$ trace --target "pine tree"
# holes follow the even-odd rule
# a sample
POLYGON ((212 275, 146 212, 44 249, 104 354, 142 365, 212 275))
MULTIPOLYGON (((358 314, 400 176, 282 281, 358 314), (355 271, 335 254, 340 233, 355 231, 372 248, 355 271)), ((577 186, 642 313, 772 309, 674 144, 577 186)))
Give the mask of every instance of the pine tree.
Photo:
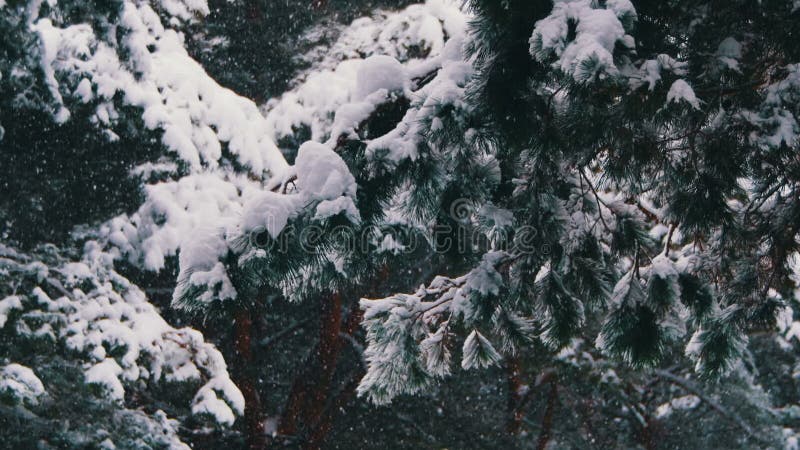
MULTIPOLYGON (((686 349, 703 375, 716 376, 730 371, 744 350, 748 330, 769 329, 786 298, 793 298, 787 256, 797 248, 790 161, 777 156, 797 146, 797 136, 791 102, 794 82, 793 66, 775 67, 773 61, 793 58, 791 44, 759 27, 774 21, 782 23, 795 13, 789 3, 764 4, 749 10, 735 3, 719 8, 704 4, 671 2, 635 7, 629 2, 555 2, 555 6, 475 1, 469 50, 475 71, 465 98, 480 120, 474 132, 491 142, 504 180, 491 192, 492 204, 512 211, 517 229, 527 226, 539 232, 530 241, 538 251, 522 252, 514 248, 499 255, 486 254, 502 282, 475 290, 471 282, 486 283, 485 269, 477 268, 464 277, 435 282, 415 295, 413 303, 394 296, 380 303, 364 302, 371 349, 382 356, 373 362, 361 388, 376 400, 391 398, 393 392, 414 392, 415 385, 398 385, 377 375, 385 363, 394 364, 380 349, 388 345, 398 349, 397 359, 418 358, 413 346, 392 344, 405 336, 383 330, 384 324, 422 330, 414 333, 420 346, 439 323, 452 327, 457 319, 467 330, 491 326, 492 308, 508 308, 535 321, 538 339, 556 351, 580 334, 589 302, 608 312, 596 343, 605 352, 636 366, 654 366, 685 333, 687 321, 694 325, 694 336, 686 349), (777 124, 786 124, 787 133, 775 134, 777 124), (654 237, 649 230, 656 224, 664 230, 654 237), (778 113, 773 105, 789 106, 778 113)), ((463 365, 473 366, 471 352, 465 352, 463 365)))
POLYGON ((112 256, 101 251, 98 242, 88 241, 86 254, 78 261, 50 246, 40 247, 30 255, 0 245, 0 298, 0 421, 3 425, 2 448, 66 447, 189 448, 185 441, 187 430, 224 429, 243 413, 243 395, 230 379, 222 354, 195 329, 172 327, 163 320, 143 292, 111 267, 112 256))
MULTIPOLYGON (((776 185, 773 176, 761 182, 764 154, 796 146, 796 135, 773 137, 774 106, 791 98, 793 74, 789 67, 780 78, 742 85, 764 61, 748 61, 740 43, 750 22, 735 30, 726 16, 743 17, 738 4, 709 13, 704 5, 674 4, 636 8, 629 2, 472 2, 475 16, 466 43, 451 39, 447 57, 432 72, 409 81, 383 79, 390 91, 398 85, 415 93, 397 127, 373 136, 371 121, 383 118, 397 98, 378 91, 356 98, 358 117, 341 107, 332 125, 333 134, 316 137, 328 146, 302 144, 295 163, 294 186, 287 196, 266 195, 245 208, 244 224, 229 239, 248 244, 232 248, 238 263, 231 269, 239 280, 257 280, 257 290, 274 289, 289 299, 337 298, 338 293, 371 284, 371 266, 394 270, 392 263, 376 264, 371 247, 363 254, 351 255, 334 229, 341 227, 354 235, 383 224, 388 209, 428 237, 425 252, 445 256, 438 270, 447 273, 411 294, 396 294, 381 300, 363 300, 368 369, 358 391, 380 404, 402 393, 419 393, 448 372, 457 334, 465 337, 460 364, 466 369, 494 365, 536 341, 550 351, 562 350, 594 325, 597 345, 604 353, 636 367, 654 367, 682 343, 704 377, 729 373, 743 354, 748 330, 771 328, 785 298, 792 297, 786 259, 796 246, 794 227, 766 228, 758 210, 776 202, 788 225, 791 220, 791 183, 776 185), (324 174, 302 160, 311 148, 324 167, 346 165, 353 178, 342 184, 338 169, 324 174), (261 227, 282 246, 283 252, 255 249, 249 236, 261 227), (332 197, 322 196, 308 185, 317 178, 336 185, 332 197), (665 30, 655 25, 676 15, 686 22, 665 30), (602 324, 587 323, 587 308, 606 315, 602 324), (767 242, 772 250, 747 246, 746 242, 767 242), (317 230, 310 249, 305 231, 317 230), (696 25, 701 16, 712 30, 696 25), (473 245, 476 234, 486 247, 473 245), (702 91, 706 85, 726 87, 702 91)), ((374 60, 356 76, 363 82, 402 71, 394 62, 374 60)), ((756 14, 782 20, 793 12, 788 5, 766 5, 756 14)), ((765 32, 750 48, 783 48, 765 32)), ((178 295, 179 304, 191 301, 178 295)))
MULTIPOLYGON (((304 56, 312 68, 294 80, 290 92, 263 105, 264 118, 254 103, 220 86, 187 54, 179 31, 219 27, 189 38, 192 46, 230 38, 233 52, 264 46, 233 16, 250 2, 214 14, 201 2, 120 2, 101 7, 69 2, 0 5, 3 45, 0 112, 13 170, 43 171, 50 178, 62 167, 45 156, 59 143, 69 150, 63 167, 78 167, 105 151, 127 152, 88 177, 97 180, 97 198, 75 188, 62 193, 71 202, 89 201, 92 211, 74 211, 76 219, 101 220, 139 202, 139 208, 76 234, 88 246, 68 258, 35 254, 48 270, 17 253, 0 260, 13 269, 6 287, 25 286, 25 297, 13 293, 0 302, 3 338, 0 396, 4 421, 18 423, 31 410, 37 417, 31 437, 99 445, 107 438, 121 446, 177 445, 178 424, 200 425, 209 414, 225 425, 245 415, 221 441, 257 448, 279 443, 318 448, 331 436, 349 442, 333 422, 353 419, 336 415, 356 393, 376 404, 422 405, 462 402, 464 389, 475 389, 497 412, 480 424, 495 434, 500 420, 511 433, 485 445, 630 447, 686 444, 680 429, 705 429, 696 445, 775 446, 796 427, 796 413, 761 389, 771 371, 789 374, 757 353, 763 348, 791 359, 792 320, 779 349, 751 334, 770 335, 794 294, 789 260, 797 250, 795 156, 797 137, 796 7, 788 2, 683 2, 470 0, 468 25, 458 7, 440 0, 354 22, 330 46, 330 56, 313 49, 304 56), (196 332, 166 327, 164 334, 188 339, 192 356, 169 359, 178 374, 191 372, 191 400, 161 400, 152 355, 107 335, 66 359, 49 349, 29 353, 50 330, 58 346, 83 342, 63 325, 98 302, 125 309, 144 297, 111 264, 147 285, 154 270, 178 280, 170 306, 213 338, 231 365, 231 378, 196 332), (56 437, 46 426, 86 414, 63 410, 77 396, 90 412, 111 411, 111 418, 88 422, 104 429, 133 416, 135 424, 115 436, 83 430, 56 437), (134 184, 142 184, 142 199, 114 184, 134 164, 134 184), (38 137, 25 121, 12 120, 16 111, 50 122, 38 137), (292 382, 285 390, 267 379, 275 368, 292 382), (695 377, 727 377, 727 384, 699 383, 695 377), (297 332, 314 344, 280 341, 297 332), (30 160, 18 157, 31 142, 38 150, 30 160)), ((50 223, 57 209, 22 217, 16 213, 20 197, 0 203, 8 234, 19 241, 40 239, 28 223, 50 223)), ((412 421, 419 445, 476 446, 481 438, 412 421)), ((228 85, 257 98, 247 66, 224 73, 228 85)), ((380 430, 398 427, 389 411, 362 404, 355 406, 379 417, 380 430)), ((45 179, 37 189, 47 200, 62 192, 45 179)), ((103 318, 80 322, 88 333, 105 330, 103 318)), ((213 48, 205 63, 238 57, 213 48)), ((247 52, 248 61, 270 60, 269 54, 247 52)), ((458 406, 473 412, 481 407, 478 400, 458 406)), ((307 14, 309 4, 285 5, 307 14)), ((263 77, 284 77, 282 66, 263 77)), ((120 315, 121 329, 135 326, 120 315)), ((158 317, 149 303, 138 307, 158 317)))
MULTIPOLYGON (((14 2, 0 4, 0 32, 4 36, 0 66, 0 103, 3 186, 1 211, 3 242, 0 268, 2 280, 0 338, 3 447, 69 447, 186 448, 186 434, 223 434, 244 411, 243 395, 231 380, 223 357, 197 330, 169 326, 143 292, 113 268, 118 252, 107 253, 95 239, 96 229, 84 226, 134 208, 143 200, 139 189, 143 179, 163 179, 164 172, 185 172, 192 164, 213 163, 214 145, 183 154, 181 165, 162 155, 181 146, 181 125, 193 125, 189 118, 161 113, 156 121, 145 118, 177 94, 166 87, 165 73, 152 70, 160 51, 187 60, 186 52, 175 51, 179 35, 161 25, 162 16, 179 24, 202 12, 202 5, 113 2, 88 5, 83 2, 14 2), (43 245, 48 239, 61 245, 43 245)), ((199 71, 199 82, 224 97, 225 91, 199 71)))

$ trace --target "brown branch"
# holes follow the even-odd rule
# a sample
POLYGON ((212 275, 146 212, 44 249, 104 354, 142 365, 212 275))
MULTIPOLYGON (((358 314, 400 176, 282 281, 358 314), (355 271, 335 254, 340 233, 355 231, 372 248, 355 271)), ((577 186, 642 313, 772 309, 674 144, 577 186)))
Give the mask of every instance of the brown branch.
POLYGON ((256 0, 251 0, 246 3, 246 18, 248 22, 255 23, 259 22, 263 20, 263 13, 260 5, 260 1, 256 0))
POLYGON ((677 225, 676 223, 672 223, 669 230, 665 246, 665 256, 668 256, 674 231, 677 225))
POLYGON ((645 207, 641 202, 637 201, 636 204, 637 208, 650 220, 654 222, 658 223, 662 222, 658 215, 654 212, 645 207))
POLYGON ((653 450, 658 447, 656 447, 656 440, 653 429, 654 427, 654 423, 650 415, 644 415, 645 425, 642 427, 641 436, 645 449, 649 450, 653 450))
POLYGON ((279 190, 281 194, 286 194, 287 192, 288 186, 291 182, 293 185, 296 180, 297 182, 297 176, 296 174, 291 176, 287 179, 283 181, 279 184, 270 190, 273 192, 276 192, 276 194, 279 190))
POLYGON ((768 81, 758 79, 738 86, 728 87, 729 88, 718 87, 706 89, 695 89, 695 93, 700 96, 708 94, 716 94, 719 96, 725 96, 737 94, 746 91, 750 91, 762 89, 768 84, 768 81))

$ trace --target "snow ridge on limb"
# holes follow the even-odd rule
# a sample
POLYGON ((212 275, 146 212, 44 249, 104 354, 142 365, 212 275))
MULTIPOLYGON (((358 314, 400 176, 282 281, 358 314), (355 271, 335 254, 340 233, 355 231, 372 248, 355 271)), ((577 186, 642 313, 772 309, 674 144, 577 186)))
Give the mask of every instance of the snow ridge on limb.
POLYGON ((37 34, 41 43, 41 66, 45 73, 45 81, 57 105, 55 116, 57 121, 68 120, 69 112, 63 96, 68 95, 75 102, 96 104, 96 113, 91 119, 100 126, 113 130, 119 118, 118 106, 130 105, 141 108, 144 124, 147 128, 163 130, 162 143, 193 169, 198 170, 203 166, 216 167, 223 156, 223 147, 255 174, 279 173, 287 167, 280 153, 266 134, 266 122, 254 103, 217 84, 187 53, 174 19, 192 20, 209 12, 205 1, 185 1, 170 0, 154 5, 144 2, 121 1, 113 19, 102 25, 117 28, 123 37, 119 41, 93 29, 91 25, 59 23, 58 8, 49 8, 50 14, 41 18, 38 11, 31 15, 31 31, 37 34), (165 26, 158 13, 161 8, 173 19, 165 26))
MULTIPOLYGON (((266 130, 267 135, 257 137, 269 143, 302 136, 302 129, 309 126, 312 140, 334 147, 338 138, 349 134, 380 105, 399 97, 429 98, 438 97, 457 98, 445 89, 413 94, 413 80, 434 71, 441 64, 459 59, 460 47, 445 36, 458 36, 465 28, 465 16, 447 1, 432 0, 424 5, 414 5, 403 11, 383 14, 367 21, 357 21, 343 33, 335 48, 349 48, 352 40, 358 41, 366 60, 344 51, 318 62, 292 91, 266 105, 266 122, 250 123, 229 113, 230 123, 247 128, 247 132, 230 132, 237 138, 266 130), (400 48, 396 38, 426 50, 417 56, 388 52, 389 56, 368 57, 383 52, 385 48, 400 48), (390 78, 378 77, 375 73, 388 65, 396 69, 390 78), (425 26, 407 28, 399 24, 406 22, 425 26), (379 85, 369 85, 368 80, 379 80, 379 85)), ((183 241, 195 231, 213 230, 202 234, 220 243, 235 237, 240 217, 252 207, 271 205, 272 215, 270 229, 274 233, 284 227, 281 217, 287 219, 299 211, 296 199, 283 198, 269 191, 276 185, 295 186, 290 180, 297 172, 297 167, 288 167, 282 160, 256 181, 251 176, 224 164, 183 175, 177 166, 161 163, 136 173, 148 174, 175 179, 146 185, 147 200, 134 215, 117 217, 103 225, 100 234, 110 245, 111 251, 135 265, 150 270, 161 270, 168 258, 177 254, 182 247, 192 245, 183 241)), ((359 216, 350 201, 344 198, 328 199, 317 207, 319 220, 345 211, 354 221, 359 216)), ((461 70, 448 70, 441 79, 463 84, 465 66, 460 63, 461 70)), ((195 284, 222 287, 229 283, 220 275, 203 281, 196 277, 195 284)), ((196 266, 200 272, 218 271, 219 267, 211 262, 192 264, 187 260, 181 267, 196 266)), ((166 117, 163 107, 156 105, 149 117, 166 117)), ((224 247, 214 246, 219 250, 215 257, 226 254, 224 247)), ((202 107, 196 108, 190 104, 192 111, 203 111, 202 107)), ((218 294, 231 293, 232 289, 224 289, 218 294)), ((171 51, 183 52, 176 44, 171 51)), ((407 123, 414 124, 414 118, 410 115, 407 123)), ((254 211, 246 217, 256 217, 254 211)), ((408 125, 400 123, 399 130, 408 125)), ((175 142, 189 142, 182 138, 175 142)))
MULTIPOLYGON (((460 60, 460 46, 448 42, 461 40, 466 30, 467 15, 460 11, 455 2, 444 0, 430 0, 423 4, 410 6, 399 12, 376 12, 375 16, 356 20, 342 32, 325 57, 320 58, 312 53, 308 57, 314 62, 311 70, 300 76, 295 87, 284 95, 267 103, 265 107, 273 138, 276 142, 293 137, 306 127, 310 132, 310 139, 319 142, 335 139, 367 117, 381 101, 385 101, 385 95, 396 89, 409 96, 409 88, 418 89, 408 84, 413 80, 435 71, 447 60, 460 60), (398 69, 381 83, 392 80, 391 84, 364 91, 365 86, 359 86, 359 76, 363 80, 374 78, 373 70, 388 64, 398 69), (388 91, 382 97, 378 93, 382 87, 388 91), (332 128, 338 120, 340 132, 332 128), (413 54, 409 49, 420 49, 413 54), (354 116, 356 106, 359 113, 354 116)), ((413 97, 428 97, 424 94, 413 97)))
MULTIPOLYGON (((130 176, 142 179, 146 199, 137 212, 107 221, 97 234, 118 257, 147 270, 161 270, 170 256, 176 255, 184 240, 197 225, 209 223, 221 228, 240 212, 244 197, 261 189, 269 178, 282 179, 289 166, 270 137, 266 120, 253 102, 216 83, 186 51, 181 32, 185 24, 194 23, 210 12, 204 0, 141 2, 120 0, 107 5, 107 10, 90 11, 83 15, 63 12, 74 8, 69 1, 44 5, 34 1, 26 11, 26 25, 20 25, 20 33, 11 35, 24 48, 28 39, 37 46, 29 52, 32 58, 21 61, 2 81, 13 86, 30 84, 42 71, 43 101, 52 110, 56 121, 68 120, 72 110, 92 111, 89 120, 106 138, 113 141, 133 128, 153 131, 167 152, 163 157, 133 169, 130 176)), ((0 17, 14 24, 15 7, 0 11, 0 17)), ((27 105, 31 100, 27 91, 14 100, 27 105)))
MULTIPOLYGON (((265 107, 275 140, 280 142, 294 164, 281 175, 253 188, 241 189, 231 213, 211 214, 224 216, 218 221, 211 221, 212 250, 195 259, 181 256, 181 282, 175 296, 175 305, 207 305, 209 300, 223 300, 222 292, 243 294, 256 279, 294 299, 302 299, 306 288, 325 286, 327 278, 348 275, 353 284, 364 269, 351 268, 360 258, 349 249, 338 249, 337 236, 321 233, 321 239, 310 246, 301 240, 305 231, 329 231, 345 229, 351 237, 370 246, 384 243, 387 249, 397 250, 403 246, 380 228, 404 222, 400 214, 373 215, 367 223, 358 201, 374 193, 361 191, 364 173, 350 171, 362 164, 361 156, 348 154, 350 143, 377 140, 395 133, 415 121, 412 117, 401 123, 391 121, 391 127, 374 133, 367 123, 373 113, 384 108, 403 117, 405 105, 414 102, 413 109, 430 109, 425 120, 431 121, 435 108, 422 104, 439 96, 443 102, 459 96, 448 91, 462 88, 467 79, 460 58, 461 35, 444 37, 451 32, 463 33, 463 14, 449 2, 433 1, 376 17, 374 22, 425 21, 425 27, 390 27, 368 26, 370 30, 393 30, 362 35, 364 22, 357 21, 343 33, 340 42, 358 38, 368 47, 357 59, 345 54, 339 55, 344 61, 323 59, 306 75, 301 76, 295 88, 265 107), (375 55, 383 45, 399 45, 394 38, 415 43, 426 51, 418 55, 375 55), (226 278, 218 275, 211 283, 204 274, 227 268, 226 278), (437 79, 422 81, 427 76, 435 77, 445 65, 459 66, 461 70, 444 69, 437 79), (242 284, 231 289, 221 289, 235 278, 242 284), (332 266, 338 275, 326 274, 332 266), (190 284, 200 289, 187 289, 190 284), (217 262, 227 258, 223 266, 217 262)), ((395 205, 399 182, 391 181, 384 186, 388 191, 386 201, 395 205)), ((415 141, 421 139, 421 129, 412 137, 415 141)), ((128 235, 116 233, 123 244, 128 235)), ((143 245, 129 239, 134 249, 143 245)), ((413 157, 398 155, 398 162, 413 157)), ((174 208, 176 217, 183 214, 180 208, 174 208)), ((172 214, 171 210, 166 217, 169 226, 172 214)), ((168 242, 164 249, 178 247, 168 242)), ((184 246, 192 252, 192 242, 184 246)))

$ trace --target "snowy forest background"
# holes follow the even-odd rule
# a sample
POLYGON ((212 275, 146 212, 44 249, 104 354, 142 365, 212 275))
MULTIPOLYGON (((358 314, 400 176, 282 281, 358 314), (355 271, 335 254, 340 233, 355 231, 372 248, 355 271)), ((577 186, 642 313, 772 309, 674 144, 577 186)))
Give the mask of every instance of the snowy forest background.
POLYGON ((800 194, 800 3, 796 0, 727 1, 531 0, 104 0, 0 0, 0 448, 207 449, 230 448, 644 448, 798 448, 800 436, 800 326, 796 295, 800 194))

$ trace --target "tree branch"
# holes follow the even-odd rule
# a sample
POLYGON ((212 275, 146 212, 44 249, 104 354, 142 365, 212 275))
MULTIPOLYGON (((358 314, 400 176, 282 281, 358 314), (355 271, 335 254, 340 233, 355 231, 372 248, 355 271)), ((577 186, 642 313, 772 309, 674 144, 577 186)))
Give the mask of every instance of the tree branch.
POLYGON ((307 319, 297 321, 288 327, 271 336, 265 338, 259 342, 259 346, 269 346, 277 341, 281 339, 285 336, 291 334, 295 331, 302 328, 312 321, 311 317, 307 319))
POLYGON ((714 400, 696 385, 688 380, 677 376, 665 370, 655 370, 654 373, 658 376, 690 392, 695 395, 708 405, 719 414, 726 419, 743 429, 749 437, 757 437, 751 427, 739 416, 735 413, 727 409, 714 400))
POLYGON ((602 210, 602 206, 604 206, 610 210, 606 204, 601 199, 597 191, 589 179, 585 174, 582 169, 579 170, 580 176, 584 178, 593 193, 597 203, 598 209, 598 214, 601 221, 605 229, 610 232, 612 231, 607 224, 604 219, 602 210))

